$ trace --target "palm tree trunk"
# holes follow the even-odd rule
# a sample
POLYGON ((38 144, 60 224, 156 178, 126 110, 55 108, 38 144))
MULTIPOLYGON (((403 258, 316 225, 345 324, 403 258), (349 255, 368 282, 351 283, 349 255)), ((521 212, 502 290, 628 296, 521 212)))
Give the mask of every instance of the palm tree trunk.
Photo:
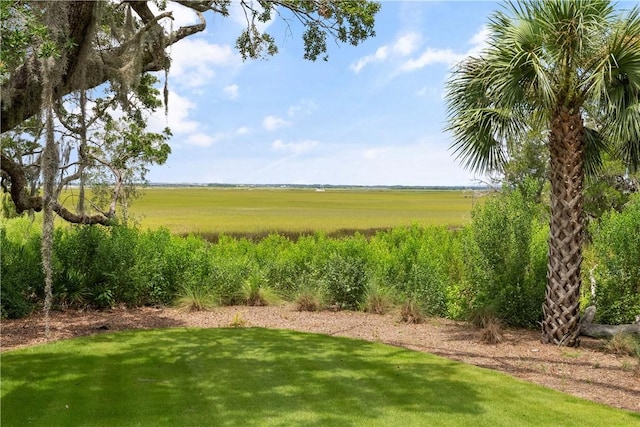
POLYGON ((580 296, 583 228, 583 199, 582 192, 584 175, 583 168, 584 134, 583 122, 579 113, 573 113, 565 108, 560 108, 552 120, 549 141, 551 168, 551 213, 546 292, 543 306, 544 318, 542 325, 542 342, 571 346, 578 346, 580 314, 579 310, 580 296))

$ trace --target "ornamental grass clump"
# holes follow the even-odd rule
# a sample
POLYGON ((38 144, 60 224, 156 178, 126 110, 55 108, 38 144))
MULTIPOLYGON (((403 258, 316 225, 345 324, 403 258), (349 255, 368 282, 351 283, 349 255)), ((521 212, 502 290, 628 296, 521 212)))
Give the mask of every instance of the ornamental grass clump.
POLYGON ((504 333, 501 320, 496 313, 494 307, 484 307, 486 308, 477 309, 471 314, 470 321, 473 326, 480 329, 480 338, 483 343, 490 344, 498 344, 504 342, 504 333))
POLYGON ((265 306, 278 304, 281 300, 276 291, 267 284, 265 279, 261 275, 253 274, 243 284, 241 290, 242 299, 245 304, 251 306, 265 306))
POLYGON ((365 290, 364 302, 363 302, 362 307, 363 311, 376 314, 385 314, 392 310, 395 306, 393 289, 384 286, 372 279, 368 284, 365 290))
POLYGON ((203 311, 210 309, 218 305, 218 300, 214 292, 203 284, 191 282, 192 283, 186 282, 181 288, 178 294, 175 304, 180 310, 188 312, 203 311))
POLYGON ((627 333, 619 332, 612 336, 612 338, 605 344, 605 350, 610 353, 618 355, 633 356, 637 357, 640 362, 640 340, 627 333))
POLYGON ((417 300, 413 297, 408 297, 401 303, 400 310, 400 317, 402 322, 415 324, 419 324, 423 323, 426 319, 423 308, 417 300))
POLYGON ((321 311, 327 307, 327 296, 326 285, 320 280, 304 279, 302 284, 294 300, 296 309, 298 311, 309 311, 314 312, 321 311))

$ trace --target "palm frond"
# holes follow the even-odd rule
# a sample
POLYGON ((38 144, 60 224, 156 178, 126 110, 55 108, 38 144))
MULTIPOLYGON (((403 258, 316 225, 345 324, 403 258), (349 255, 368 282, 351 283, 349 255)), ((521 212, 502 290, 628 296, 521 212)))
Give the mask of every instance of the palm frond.
POLYGON ((594 129, 589 128, 585 128, 585 139, 584 162, 584 166, 585 174, 589 176, 597 176, 602 169, 603 165, 603 154, 609 151, 609 145, 607 140, 601 133, 594 129))
POLYGON ((628 106, 618 113, 614 120, 610 119, 606 131, 615 148, 615 152, 632 170, 636 171, 640 166, 640 97, 637 90, 635 96, 636 102, 628 106))
POLYGON ((543 116, 547 121, 561 107, 577 113, 589 105, 591 118, 597 118, 597 126, 585 133, 586 167, 592 171, 597 169, 599 162, 597 152, 611 145, 632 166, 639 167, 640 149, 640 21, 640 6, 633 7, 624 17, 616 16, 614 7, 609 0, 538 0, 523 2, 510 2, 491 16, 489 23, 489 45, 480 58, 470 58, 462 62, 447 84, 448 116, 447 130, 454 135, 453 152, 466 167, 481 171, 496 169, 505 158, 505 141, 518 141, 524 130, 538 126, 543 116))

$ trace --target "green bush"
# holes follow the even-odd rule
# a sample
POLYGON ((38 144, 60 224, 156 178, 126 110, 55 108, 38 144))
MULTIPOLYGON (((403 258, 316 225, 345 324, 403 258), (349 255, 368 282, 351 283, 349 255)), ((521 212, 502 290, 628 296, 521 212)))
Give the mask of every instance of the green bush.
POLYGON ((31 232, 18 241, 9 240, 6 230, 3 226, 0 230, 0 245, 2 252, 0 259, 0 318, 18 318, 26 316, 35 308, 35 295, 37 290, 43 286, 44 278, 41 262, 40 245, 40 238, 38 234, 31 232))
MULTIPOLYGON (((211 288, 217 297, 218 301, 221 305, 230 305, 241 304, 243 301, 242 288, 245 280, 253 275, 257 270, 254 260, 250 258, 237 254, 227 254, 223 256, 212 251, 208 255, 208 259, 201 258, 201 262, 205 265, 205 274, 204 279, 211 288)), ((202 254, 205 258, 208 254, 202 254)))
POLYGON ((182 238, 174 236, 166 229, 158 229, 139 234, 135 252, 135 262, 133 268, 131 280, 138 293, 138 304, 153 305, 163 305, 171 303, 183 285, 186 277, 198 265, 192 261, 192 253, 208 244, 201 239, 193 236, 182 238))
POLYGON ((464 304, 470 316, 479 310, 490 309, 507 324, 517 326, 535 326, 541 317, 541 306, 543 301, 546 281, 546 251, 547 225, 540 217, 537 206, 527 199, 517 190, 503 190, 503 192, 488 198, 482 205, 478 205, 472 212, 472 222, 465 236, 464 256, 466 263, 466 274, 467 288, 462 294, 469 300, 464 304))
MULTIPOLYGON (((72 226, 68 228, 56 228, 54 236, 53 248, 54 260, 53 271, 54 275, 53 282, 53 290, 54 302, 58 305, 79 307, 95 303, 95 297, 106 297, 110 292, 104 288, 103 269, 99 255, 101 243, 105 240, 106 230, 98 226, 72 226)), ((102 303, 110 302, 101 298, 102 303)))
POLYGON ((133 268, 136 262, 135 249, 139 233, 137 229, 115 226, 107 228, 99 226, 75 225, 67 228, 56 228, 54 239, 54 297, 57 304, 76 306, 90 305, 100 308, 110 307, 118 303, 124 303, 130 305, 138 305, 143 298, 135 287, 133 268))
POLYGON ((106 230, 98 247, 97 260, 99 274, 99 281, 95 284, 96 288, 94 292, 94 305, 101 307, 110 307, 119 303, 123 303, 129 306, 141 306, 145 299, 144 294, 144 289, 140 289, 135 286, 134 267, 138 261, 136 257, 136 246, 138 242, 140 232, 136 229, 123 226, 114 226, 106 230))
POLYGON ((597 317, 600 322, 614 324, 632 323, 640 312, 640 194, 636 194, 621 212, 612 211, 604 215, 600 223, 592 224, 591 232, 593 237, 592 249, 595 255, 595 263, 594 276, 596 281, 595 298, 593 302, 597 307, 597 317))
POLYGON ((367 241, 362 235, 350 237, 335 241, 336 244, 328 258, 324 267, 322 277, 327 285, 328 296, 331 303, 342 309, 357 310, 363 301, 368 281, 368 268, 367 241))
POLYGON ((294 243, 287 237, 280 234, 273 233, 255 245, 255 256, 258 267, 264 276, 265 281, 273 289, 278 291, 281 295, 292 297, 296 292, 298 287, 297 278, 302 276, 307 273, 307 269, 308 261, 305 256, 301 256, 298 245, 294 243))
POLYGON ((431 227, 425 228, 417 225, 409 227, 399 227, 387 232, 377 234, 371 243, 371 266, 373 279, 378 283, 387 284, 403 297, 412 299, 419 303, 426 314, 437 315, 446 315, 447 309, 447 287, 450 281, 449 277, 451 264, 452 232, 443 227, 431 227))

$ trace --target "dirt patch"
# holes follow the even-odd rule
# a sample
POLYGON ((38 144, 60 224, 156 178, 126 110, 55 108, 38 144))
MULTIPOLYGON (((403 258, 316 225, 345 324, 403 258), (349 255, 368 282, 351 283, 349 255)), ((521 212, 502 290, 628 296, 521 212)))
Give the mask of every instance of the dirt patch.
MULTIPOLYGON (((120 330, 177 327, 227 327, 237 323, 247 327, 280 328, 376 341, 434 354, 451 359, 507 373, 515 377, 593 401, 619 408, 640 412, 640 369, 636 358, 604 353, 601 341, 583 338, 581 347, 576 349, 540 344, 539 332, 519 329, 506 329, 503 343, 491 345, 481 343, 479 332, 466 323, 434 318, 422 324, 407 324, 398 322, 398 314, 379 315, 356 312, 297 312, 291 304, 271 307, 223 307, 205 312, 186 313, 170 308, 117 309, 108 311, 76 311, 54 312, 51 317, 51 341, 120 330)), ((25 319, 2 321, 0 347, 2 351, 46 342, 43 316, 39 314, 25 319)))

